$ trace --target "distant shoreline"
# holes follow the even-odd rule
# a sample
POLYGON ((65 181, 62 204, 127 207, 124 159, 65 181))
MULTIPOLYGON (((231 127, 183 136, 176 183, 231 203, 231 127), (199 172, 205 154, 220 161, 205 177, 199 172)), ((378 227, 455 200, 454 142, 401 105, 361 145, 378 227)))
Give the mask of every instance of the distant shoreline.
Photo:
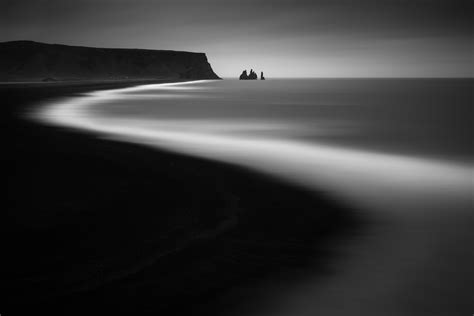
POLYGON ((166 79, 170 78, 178 80, 199 79, 220 79, 214 72, 208 61, 205 53, 181 51, 137 49, 121 49, 75 46, 44 43, 24 40, 20 41, 0 42, 0 53, 2 57, 2 63, 0 67, 0 81, 28 81, 47 82, 85 80, 117 80, 166 79))

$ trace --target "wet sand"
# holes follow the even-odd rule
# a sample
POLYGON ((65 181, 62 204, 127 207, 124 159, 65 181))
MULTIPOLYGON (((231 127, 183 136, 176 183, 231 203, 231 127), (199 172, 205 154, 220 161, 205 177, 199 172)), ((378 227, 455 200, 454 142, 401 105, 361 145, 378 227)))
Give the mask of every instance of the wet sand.
POLYGON ((133 86, 141 82, 95 83, 66 83, 1 85, 2 115, 7 119, 8 140, 4 151, 3 164, 7 177, 7 205, 2 212, 1 228, 4 268, 2 272, 2 311, 12 315, 35 311, 51 314, 78 314, 126 313, 180 315, 204 312, 208 315, 224 315, 240 309, 257 310, 267 293, 258 290, 266 284, 295 284, 309 275, 329 275, 340 254, 336 245, 345 242, 349 236, 359 235, 368 224, 354 213, 353 209, 333 200, 323 192, 318 193, 234 166, 171 153, 141 145, 97 138, 94 134, 45 125, 26 119, 25 115, 48 102, 92 90, 133 86))
MULTIPOLYGON (((349 203, 360 217, 373 225, 332 248, 343 258, 330 264, 336 273, 326 274, 316 269, 305 270, 303 279, 294 278, 286 283, 278 279, 242 287, 234 287, 229 295, 220 297, 221 306, 227 306, 243 293, 258 298, 255 305, 239 304, 229 311, 235 314, 276 315, 310 315, 316 313, 327 315, 342 315, 355 312, 370 315, 449 315, 453 313, 468 313, 472 310, 473 274, 470 268, 474 263, 474 254, 471 245, 474 240, 472 229, 472 168, 469 164, 398 155, 394 155, 322 145, 312 146, 291 142, 269 140, 259 141, 222 136, 197 135, 180 131, 178 125, 175 131, 150 129, 129 125, 123 130, 114 125, 114 120, 104 121, 100 126, 87 118, 87 110, 82 117, 72 103, 65 105, 58 104, 63 115, 69 111, 81 119, 76 127, 84 127, 112 138, 157 148, 165 148, 187 154, 235 164, 284 180, 319 196, 323 195, 349 203)), ((225 307, 219 310, 224 315, 225 307)))

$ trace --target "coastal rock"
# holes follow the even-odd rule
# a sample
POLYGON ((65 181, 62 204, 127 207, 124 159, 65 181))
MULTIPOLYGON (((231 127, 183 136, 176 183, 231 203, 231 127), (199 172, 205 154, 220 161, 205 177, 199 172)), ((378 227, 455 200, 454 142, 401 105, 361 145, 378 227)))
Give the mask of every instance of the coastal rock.
POLYGON ((250 79, 248 77, 247 71, 245 69, 240 76, 239 79, 242 80, 246 80, 250 79))
POLYGON ((253 70, 252 68, 249 75, 249 79, 251 80, 255 80, 259 77, 257 75, 253 70))
POLYGON ((245 69, 242 73, 239 78, 241 80, 254 80, 258 79, 258 77, 256 73, 251 69, 249 75, 245 69))
POLYGON ((265 78, 262 70, 261 75, 260 79, 262 80, 265 80, 265 78))
POLYGON ((127 49, 97 48, 50 44, 28 41, 13 41, 0 43, 0 81, 52 81, 48 77, 58 81, 67 80, 119 80, 142 79, 220 79, 213 71, 204 53, 199 53, 163 50, 127 49))

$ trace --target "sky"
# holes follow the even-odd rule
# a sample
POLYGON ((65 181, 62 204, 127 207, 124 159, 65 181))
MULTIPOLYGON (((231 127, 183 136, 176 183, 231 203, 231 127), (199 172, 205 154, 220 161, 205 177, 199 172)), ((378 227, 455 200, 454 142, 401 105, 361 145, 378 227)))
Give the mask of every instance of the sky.
POLYGON ((458 0, 213 0, 1 0, 0 5, 0 41, 23 40, 86 46, 183 50, 206 53, 215 72, 222 77, 238 77, 244 68, 264 71, 267 78, 276 77, 473 77, 473 25, 474 1, 458 0))

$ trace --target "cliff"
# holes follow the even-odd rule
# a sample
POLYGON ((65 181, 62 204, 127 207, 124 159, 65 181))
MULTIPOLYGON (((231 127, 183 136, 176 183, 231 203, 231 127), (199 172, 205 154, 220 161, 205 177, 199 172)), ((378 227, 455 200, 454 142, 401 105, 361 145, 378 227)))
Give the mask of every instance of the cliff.
POLYGON ((163 50, 127 49, 97 48, 40 43, 31 41, 0 42, 0 81, 45 81, 68 80, 107 80, 142 79, 220 79, 213 71, 204 53, 199 53, 163 50))

